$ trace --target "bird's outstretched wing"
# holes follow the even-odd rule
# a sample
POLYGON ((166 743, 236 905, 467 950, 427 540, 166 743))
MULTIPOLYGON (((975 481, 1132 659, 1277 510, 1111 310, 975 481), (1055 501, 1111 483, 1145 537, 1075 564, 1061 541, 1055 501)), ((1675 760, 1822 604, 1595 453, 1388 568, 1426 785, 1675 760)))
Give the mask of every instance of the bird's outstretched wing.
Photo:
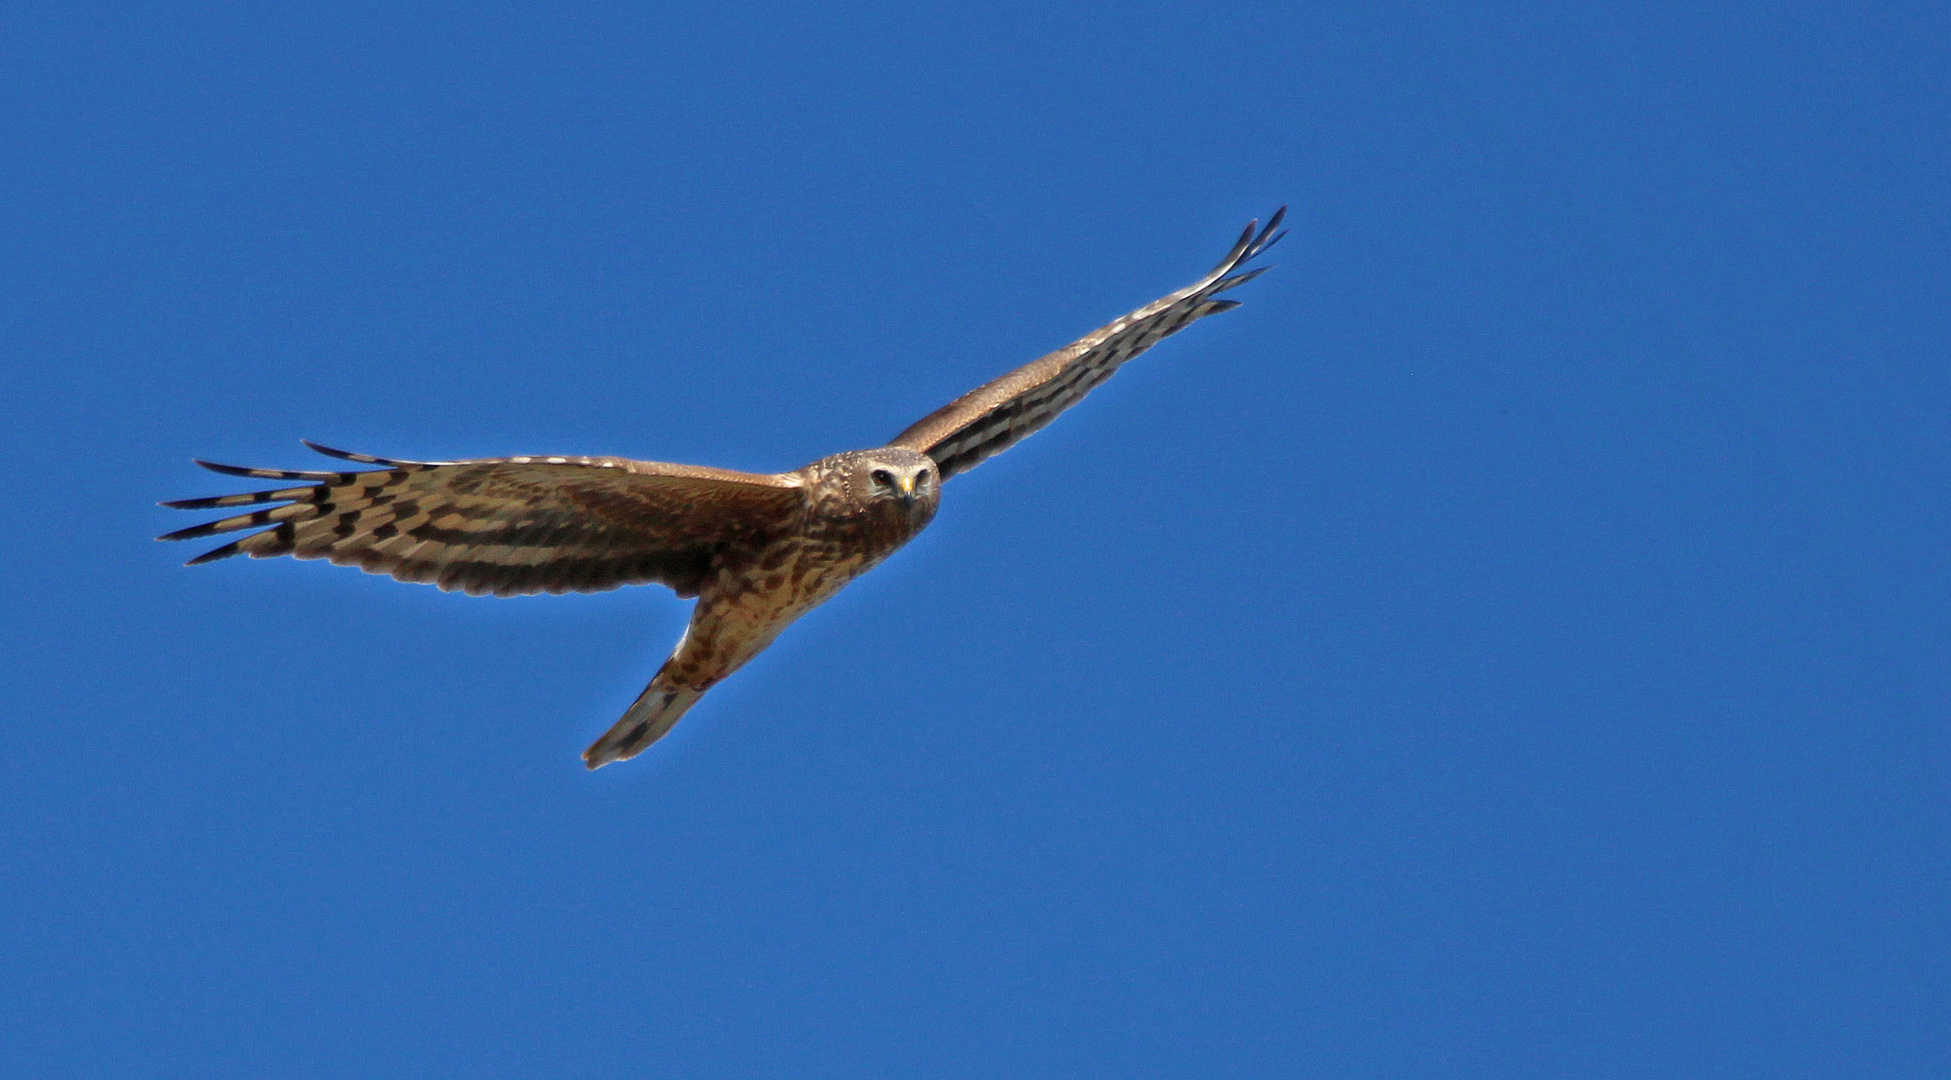
POLYGON ((205 468, 231 475, 306 483, 276 490, 165 502, 163 506, 193 510, 280 504, 170 533, 158 539, 178 540, 271 526, 191 559, 192 565, 236 555, 317 558, 476 595, 603 591, 628 584, 662 582, 682 596, 695 596, 718 553, 733 545, 759 542, 794 524, 805 499, 797 478, 604 457, 519 457, 450 462, 410 462, 349 453, 307 443, 320 453, 378 468, 363 471, 321 472, 257 469, 198 461, 205 468))
POLYGON ((1198 318, 1239 306, 1237 301, 1214 299, 1215 295, 1249 281, 1269 268, 1239 270, 1286 234, 1278 229, 1287 208, 1281 207, 1262 229, 1257 221, 1249 224, 1234 247, 1212 272, 1194 284, 1140 308, 1064 347, 966 394, 907 428, 889 444, 925 452, 939 464, 942 480, 966 470, 1033 433, 1111 376, 1123 363, 1198 318))

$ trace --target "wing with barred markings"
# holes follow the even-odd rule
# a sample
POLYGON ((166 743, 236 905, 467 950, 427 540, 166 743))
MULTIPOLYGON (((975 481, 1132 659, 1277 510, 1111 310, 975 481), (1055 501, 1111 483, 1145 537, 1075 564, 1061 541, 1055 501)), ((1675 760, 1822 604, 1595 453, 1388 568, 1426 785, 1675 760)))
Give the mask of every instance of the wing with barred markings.
POLYGON ((277 490, 166 502, 164 506, 195 510, 282 503, 174 532, 159 539, 178 540, 271 526, 190 560, 194 564, 236 555, 317 558, 476 595, 604 591, 627 584, 662 583, 686 597, 696 594, 716 555, 731 546, 758 543, 794 526, 804 499, 797 478, 615 458, 521 457, 450 462, 409 462, 353 454, 306 443, 321 453, 378 468, 344 472, 284 471, 196 462, 222 474, 306 482, 277 490))
POLYGON ((907 428, 889 444, 927 453, 940 465, 942 480, 965 471, 1039 429, 1115 373, 1120 365, 1198 318, 1238 306, 1237 301, 1213 299, 1215 295, 1251 280, 1269 268, 1240 271, 1240 267, 1272 246, 1285 234, 1277 230, 1287 208, 1281 207, 1262 229, 1257 221, 1249 224, 1225 259, 1199 282, 1147 305, 1050 354, 966 394, 907 428))

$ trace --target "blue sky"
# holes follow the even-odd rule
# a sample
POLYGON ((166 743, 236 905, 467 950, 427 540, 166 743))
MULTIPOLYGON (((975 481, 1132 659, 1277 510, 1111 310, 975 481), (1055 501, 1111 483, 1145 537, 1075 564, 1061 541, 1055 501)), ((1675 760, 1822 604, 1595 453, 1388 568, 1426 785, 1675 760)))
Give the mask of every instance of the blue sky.
POLYGON ((0 294, 9 583, 0 666, 0 1046, 23 1077, 1942 1076, 1951 1066, 1951 889, 1947 285, 1947 15, 1931 5, 1062 6, 966 8, 341 5, 309 12, 206 5, 45 5, 14 13, 0 42, 0 294), (933 528, 716 691, 643 758, 587 775, 575 755, 616 718, 678 636, 687 605, 658 590, 493 602, 290 560, 182 568, 157 499, 235 491, 188 458, 312 468, 297 437, 403 458, 586 452, 774 471, 886 438, 950 398, 1204 272, 1247 220, 1286 202, 1293 230, 1244 306, 1155 348, 1049 430, 950 484, 933 528))

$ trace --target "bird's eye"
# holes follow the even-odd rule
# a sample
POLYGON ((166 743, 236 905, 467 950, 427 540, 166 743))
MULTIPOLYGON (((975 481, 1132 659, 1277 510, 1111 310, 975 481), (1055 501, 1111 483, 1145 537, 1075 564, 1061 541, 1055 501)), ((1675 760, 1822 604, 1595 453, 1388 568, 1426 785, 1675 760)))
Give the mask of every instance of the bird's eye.
POLYGON ((917 487, 924 486, 928 481, 930 477, 929 471, 925 469, 916 474, 917 487))
POLYGON ((870 474, 871 480, 877 485, 884 487, 893 487, 893 479, 891 473, 884 469, 875 469, 870 474))

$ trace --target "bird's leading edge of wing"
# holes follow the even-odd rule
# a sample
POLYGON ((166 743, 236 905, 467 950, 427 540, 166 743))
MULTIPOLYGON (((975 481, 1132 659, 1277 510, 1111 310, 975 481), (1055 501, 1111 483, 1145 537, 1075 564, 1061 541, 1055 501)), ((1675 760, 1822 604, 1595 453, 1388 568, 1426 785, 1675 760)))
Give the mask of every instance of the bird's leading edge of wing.
POLYGON ((1239 269, 1286 235, 1278 229, 1287 208, 1281 207, 1262 229, 1257 221, 1250 223, 1228 255, 1202 280, 1125 315, 1075 342, 965 394, 904 430, 889 444, 928 453, 939 465, 943 479, 965 471, 1039 429, 1115 373, 1120 365, 1198 318, 1239 306, 1237 301, 1214 299, 1216 294, 1246 283, 1269 268, 1239 269))
POLYGON ((192 564, 238 555, 317 558, 471 594, 591 592, 652 581, 670 586, 682 597, 696 594, 717 553, 732 545, 758 542, 792 525, 805 500, 797 478, 605 457, 518 457, 451 462, 413 462, 378 458, 307 444, 321 453, 378 468, 343 472, 270 470, 196 462, 216 472, 254 478, 301 481, 303 485, 258 492, 165 502, 164 506, 193 510, 279 504, 170 533, 159 539, 180 540, 269 526, 199 556, 192 564))

